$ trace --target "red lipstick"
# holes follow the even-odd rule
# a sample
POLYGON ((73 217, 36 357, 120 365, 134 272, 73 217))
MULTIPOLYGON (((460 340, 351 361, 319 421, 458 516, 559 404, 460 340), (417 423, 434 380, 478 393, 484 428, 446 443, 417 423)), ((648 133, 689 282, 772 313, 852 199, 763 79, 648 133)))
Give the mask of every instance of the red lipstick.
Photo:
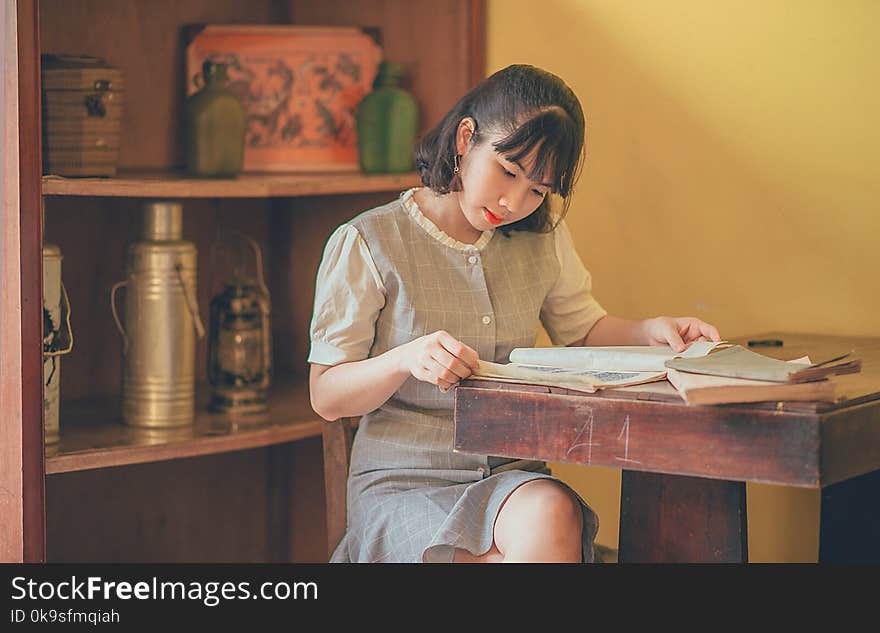
POLYGON ((491 213, 488 209, 484 207, 484 214, 487 220, 493 225, 498 225, 502 223, 503 219, 491 213))

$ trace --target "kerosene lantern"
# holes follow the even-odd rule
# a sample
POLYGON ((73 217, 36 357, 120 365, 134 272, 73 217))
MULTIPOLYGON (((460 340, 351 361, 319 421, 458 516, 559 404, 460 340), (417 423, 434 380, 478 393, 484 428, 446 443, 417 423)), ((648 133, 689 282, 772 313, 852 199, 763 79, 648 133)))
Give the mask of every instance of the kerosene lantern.
POLYGON ((221 282, 222 288, 213 298, 210 305, 210 328, 207 371, 213 390, 210 408, 214 411, 235 415, 257 414, 267 410, 272 370, 270 316, 270 296, 263 279, 261 251, 257 242, 245 235, 239 234, 256 252, 256 277, 246 276, 240 269, 221 282))

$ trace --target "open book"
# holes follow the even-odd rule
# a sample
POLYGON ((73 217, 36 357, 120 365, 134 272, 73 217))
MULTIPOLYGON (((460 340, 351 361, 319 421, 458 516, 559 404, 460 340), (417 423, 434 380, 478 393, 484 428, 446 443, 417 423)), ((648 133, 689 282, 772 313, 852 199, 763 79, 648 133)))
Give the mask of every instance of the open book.
POLYGON ((771 401, 821 401, 832 402, 836 401, 835 385, 831 380, 825 379, 809 382, 783 383, 688 373, 669 368, 667 378, 687 404, 704 404, 741 403, 771 401))
POLYGON ((668 346, 640 346, 517 348, 511 352, 509 365, 480 361, 479 370, 473 374, 472 378, 552 386, 588 392, 594 392, 600 389, 633 385, 663 380, 666 376, 665 361, 678 357, 697 357, 706 354, 722 343, 708 342, 694 342, 681 354, 675 352, 668 346))

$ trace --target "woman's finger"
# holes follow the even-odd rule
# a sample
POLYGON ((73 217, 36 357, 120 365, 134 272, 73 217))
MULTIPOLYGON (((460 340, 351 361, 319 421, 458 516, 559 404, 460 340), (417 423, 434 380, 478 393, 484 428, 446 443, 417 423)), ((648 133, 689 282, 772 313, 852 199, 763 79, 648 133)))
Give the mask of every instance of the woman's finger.
POLYGON ((716 342, 721 340, 720 334, 716 327, 715 327, 710 324, 700 321, 700 329, 701 333, 709 339, 716 342))
POLYGON ((699 323, 696 319, 688 318, 684 318, 677 321, 678 330, 682 338, 686 341, 692 341, 701 335, 699 323))
POLYGON ((698 341, 702 339, 705 340, 717 341, 721 340, 718 331, 714 326, 695 318, 688 317, 678 321, 679 331, 683 339, 687 342, 698 341))
POLYGON ((476 351, 471 348, 444 331, 439 331, 437 340, 444 349, 453 356, 459 359, 474 371, 478 368, 478 355, 476 351))
POLYGON ((685 351, 686 347, 677 327, 675 327, 670 324, 670 326, 664 328, 664 335, 667 342, 675 352, 680 352, 685 351))
POLYGON ((450 386, 453 384, 458 382, 459 377, 445 367, 435 359, 431 358, 428 363, 427 367, 431 377, 429 381, 440 386, 450 386))
POLYGON ((438 381, 437 385, 439 390, 443 393, 446 393, 453 388, 456 383, 449 383, 445 381, 438 381))
MULTIPOLYGON (((435 350, 430 357, 450 373, 454 374, 455 378, 467 378, 474 372, 463 361, 455 357, 443 348, 439 350, 435 350)), ((450 380, 453 378, 445 375, 445 379, 450 380)))
POLYGON ((676 352, 681 352, 685 351, 686 347, 685 343, 682 339, 677 333, 674 333, 666 339, 672 349, 676 352))

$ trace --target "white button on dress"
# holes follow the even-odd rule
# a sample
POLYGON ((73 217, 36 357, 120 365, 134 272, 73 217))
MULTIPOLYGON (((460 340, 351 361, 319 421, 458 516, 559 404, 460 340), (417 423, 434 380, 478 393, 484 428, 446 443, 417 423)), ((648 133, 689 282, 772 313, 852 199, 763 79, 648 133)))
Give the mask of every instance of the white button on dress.
POLYGON ((487 325, 491 323, 491 317, 487 315, 482 317, 482 322, 487 325))

